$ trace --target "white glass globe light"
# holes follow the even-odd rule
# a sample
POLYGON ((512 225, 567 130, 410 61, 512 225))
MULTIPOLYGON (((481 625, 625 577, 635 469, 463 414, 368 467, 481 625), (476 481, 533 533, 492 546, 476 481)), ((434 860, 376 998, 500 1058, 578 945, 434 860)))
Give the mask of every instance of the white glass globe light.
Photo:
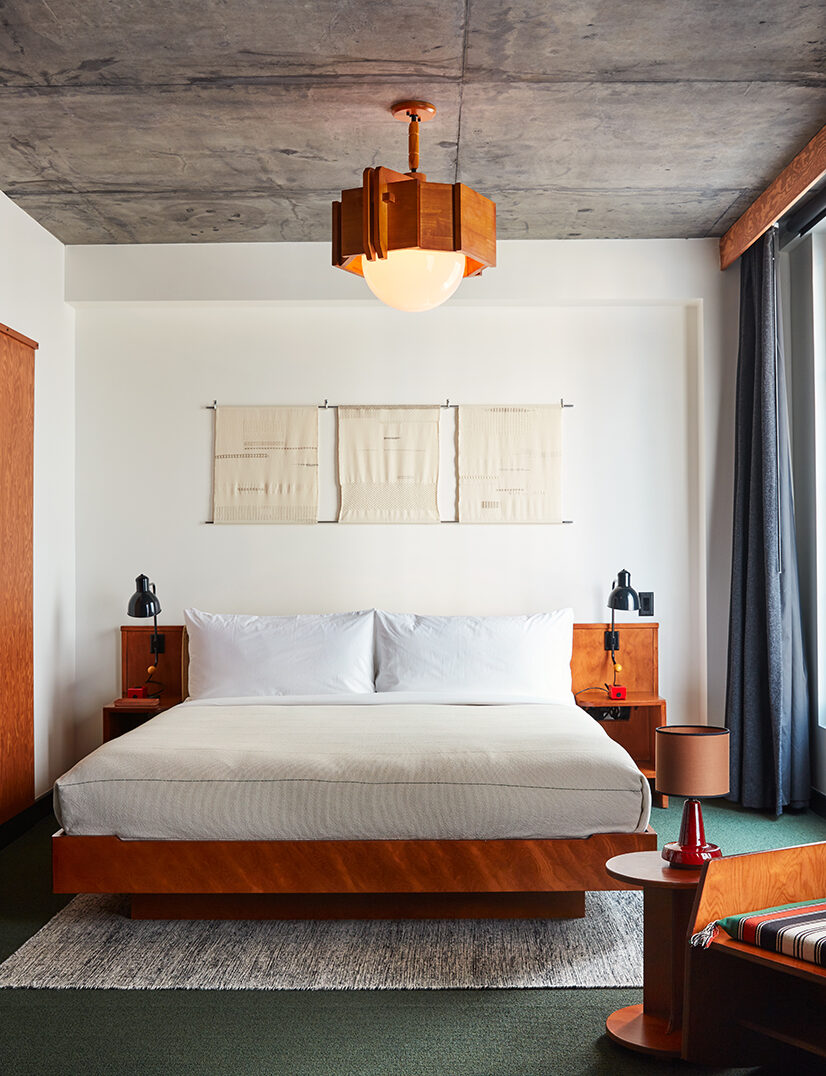
POLYGON ((372 293, 384 303, 396 309, 411 312, 418 312, 432 309, 449 299, 457 289, 464 276, 466 261, 464 254, 454 251, 436 251, 413 248, 392 250, 385 259, 368 260, 366 256, 362 259, 363 276, 372 293))

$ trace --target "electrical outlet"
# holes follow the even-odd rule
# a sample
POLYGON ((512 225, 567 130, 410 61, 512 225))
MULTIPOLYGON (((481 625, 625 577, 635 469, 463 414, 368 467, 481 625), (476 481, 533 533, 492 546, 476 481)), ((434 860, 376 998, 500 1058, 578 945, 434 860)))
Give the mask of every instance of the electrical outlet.
POLYGON ((639 616, 654 616, 654 592, 644 592, 640 591, 638 594, 639 600, 639 616))

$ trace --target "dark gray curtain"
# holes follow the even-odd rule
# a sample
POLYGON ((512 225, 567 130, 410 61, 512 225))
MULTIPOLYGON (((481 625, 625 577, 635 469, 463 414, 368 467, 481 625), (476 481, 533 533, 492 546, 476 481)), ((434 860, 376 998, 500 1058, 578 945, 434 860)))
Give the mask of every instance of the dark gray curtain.
POLYGON ((777 281, 777 232, 774 228, 741 257, 740 330, 736 397, 736 441, 732 578, 729 635, 726 723, 730 730, 731 762, 731 798, 747 806, 781 813, 784 807, 805 807, 810 797, 809 746, 809 706, 799 596, 788 422, 777 281))

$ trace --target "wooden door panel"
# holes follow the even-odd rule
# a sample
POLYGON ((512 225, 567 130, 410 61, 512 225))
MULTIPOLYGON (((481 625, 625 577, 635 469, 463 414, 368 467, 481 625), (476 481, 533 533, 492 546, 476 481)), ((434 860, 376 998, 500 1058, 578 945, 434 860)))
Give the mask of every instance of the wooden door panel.
POLYGON ((33 434, 34 412, 34 344, 0 325, 0 824, 29 805, 34 801, 33 750, 33 434))

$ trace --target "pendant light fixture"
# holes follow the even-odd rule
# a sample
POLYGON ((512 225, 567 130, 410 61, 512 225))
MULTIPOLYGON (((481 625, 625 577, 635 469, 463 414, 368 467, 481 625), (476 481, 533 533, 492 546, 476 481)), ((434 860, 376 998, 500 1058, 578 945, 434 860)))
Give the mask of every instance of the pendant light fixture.
POLYGON ((409 172, 400 173, 384 167, 364 169, 362 187, 342 191, 341 200, 332 204, 332 265, 362 276, 370 289, 385 304, 404 311, 425 311, 442 304, 455 292, 464 277, 479 275, 485 268, 496 265, 496 210, 494 202, 463 184, 430 183, 419 170, 419 125, 433 118, 437 109, 429 102, 405 100, 390 108, 395 119, 409 123, 408 153, 409 172))

